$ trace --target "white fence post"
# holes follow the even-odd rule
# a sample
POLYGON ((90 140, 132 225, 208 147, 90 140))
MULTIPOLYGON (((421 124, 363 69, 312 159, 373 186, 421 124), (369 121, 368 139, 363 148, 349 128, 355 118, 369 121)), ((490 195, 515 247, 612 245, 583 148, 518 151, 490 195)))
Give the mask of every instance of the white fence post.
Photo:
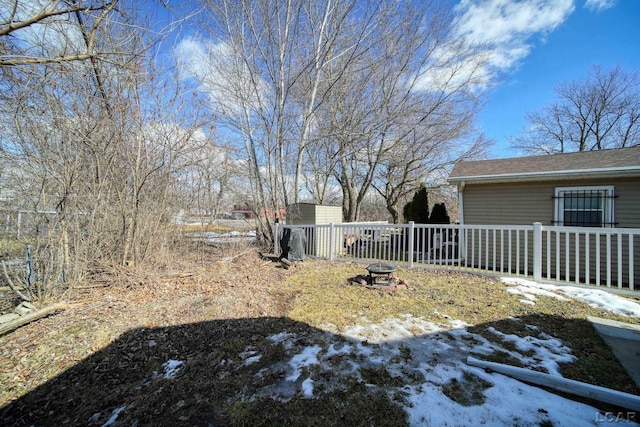
POLYGON ((459 224, 458 233, 458 266, 466 266, 467 253, 466 238, 467 233, 467 229, 464 224, 459 224))
MULTIPOLYGON (((448 265, 452 268, 464 271, 474 271, 486 269, 488 273, 521 275, 524 266, 524 275, 539 283, 545 280, 550 280, 612 286, 637 291, 639 287, 637 279, 640 229, 597 229, 568 227, 546 226, 539 222, 528 225, 465 225, 430 227, 411 222, 403 224, 346 224, 298 225, 313 237, 308 238, 323 250, 315 255, 331 260, 375 260, 401 263, 410 268, 420 265, 448 265), (450 245, 457 230, 457 260, 449 258, 455 251, 450 245), (348 251, 343 250, 348 242, 350 246, 348 251), (585 235, 578 239, 575 234, 585 235), (440 240, 436 245, 436 234, 440 240)), ((283 249, 279 238, 283 230, 292 227, 282 224, 275 224, 274 250, 277 256, 283 249)))
POLYGON ((533 225, 533 281, 540 283, 542 278, 542 250, 543 252, 542 243, 542 224, 539 222, 534 222, 533 225))
POLYGON ((275 224, 274 244, 274 253, 277 257, 278 256, 280 255, 279 238, 279 231, 280 225, 277 221, 275 224))
POLYGON ((329 234, 329 260, 332 261, 334 260, 334 252, 335 238, 334 233, 335 229, 334 227, 334 223, 330 223, 329 234))
POLYGON ((415 225, 414 221, 410 221, 408 230, 409 230, 408 252, 407 254, 408 258, 408 268, 413 268, 413 264, 414 244, 414 225, 415 225))

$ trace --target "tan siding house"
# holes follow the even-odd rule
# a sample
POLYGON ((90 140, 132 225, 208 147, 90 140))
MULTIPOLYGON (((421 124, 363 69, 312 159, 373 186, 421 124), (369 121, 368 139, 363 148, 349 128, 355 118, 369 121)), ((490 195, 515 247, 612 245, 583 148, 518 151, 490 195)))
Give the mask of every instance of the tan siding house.
POLYGON ((542 218, 551 220, 549 213, 553 208, 553 200, 549 197, 548 186, 540 184, 514 184, 500 183, 492 186, 470 185, 464 188, 464 219, 461 215, 461 222, 472 224, 529 225, 537 221, 547 223, 542 218))
POLYGON ((594 226, 640 228, 640 146, 627 148, 505 159, 463 162, 456 163, 449 177, 449 182, 457 186, 459 195, 460 222, 464 224, 503 225, 528 225, 540 221, 543 225, 594 226))
MULTIPOLYGON (((480 161, 460 162, 455 165, 449 177, 449 182, 457 186, 460 216, 460 223, 468 225, 531 225, 538 221, 544 226, 615 228, 640 229, 640 146, 626 148, 551 155, 480 161)), ((634 238, 625 237, 618 241, 600 235, 597 242, 595 237, 578 236, 586 246, 588 254, 577 252, 576 236, 568 234, 564 237, 543 235, 543 247, 548 248, 543 260, 543 269, 550 272, 549 276, 560 280, 554 272, 560 261, 571 266, 589 264, 589 282, 597 276, 596 259, 602 267, 611 265, 602 252, 611 245, 610 257, 615 260, 619 249, 633 248, 633 272, 635 284, 640 282, 640 236, 636 233, 634 238)), ((629 280, 629 260, 625 259, 620 266, 612 265, 610 273, 614 276, 621 270, 624 282, 629 280)), ((480 243, 466 242, 467 251, 480 251, 480 243)), ((484 246, 488 253, 493 253, 494 245, 493 240, 484 246)), ((532 260, 531 245, 529 241, 529 266, 532 260)), ((503 249, 498 241, 495 249, 499 252, 503 249)), ((487 263, 493 262, 490 256, 487 263)), ((525 248, 520 244, 522 253, 525 248)))

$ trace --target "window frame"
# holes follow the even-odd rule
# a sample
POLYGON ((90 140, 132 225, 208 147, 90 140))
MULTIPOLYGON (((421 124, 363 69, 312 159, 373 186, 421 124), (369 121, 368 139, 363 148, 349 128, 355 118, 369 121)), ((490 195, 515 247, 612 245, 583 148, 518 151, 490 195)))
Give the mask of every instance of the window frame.
MULTIPOLYGON (((613 185, 603 185, 599 186, 578 186, 556 187, 554 197, 555 201, 554 206, 554 224, 561 226, 572 227, 610 228, 614 227, 615 212, 614 211, 614 200, 615 194, 613 185), (580 226, 570 225, 565 225, 565 209, 564 204, 565 198, 564 194, 572 192, 588 192, 590 191, 604 191, 605 193, 601 222, 601 226, 592 226, 584 225, 580 226)), ((588 211, 586 208, 581 211, 588 211)))

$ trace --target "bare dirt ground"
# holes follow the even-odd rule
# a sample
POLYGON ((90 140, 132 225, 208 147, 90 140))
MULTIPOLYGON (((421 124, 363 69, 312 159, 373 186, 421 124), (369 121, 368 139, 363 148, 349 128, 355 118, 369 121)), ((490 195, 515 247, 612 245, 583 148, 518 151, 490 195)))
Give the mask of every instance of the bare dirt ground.
MULTIPOLYGON (((32 390, 96 352, 107 347, 127 331, 155 329, 200 322, 204 319, 208 321, 282 316, 288 299, 279 289, 279 283, 288 272, 258 258, 254 248, 241 248, 228 252, 228 256, 211 248, 205 248, 178 261, 167 263, 150 272, 143 273, 123 270, 117 275, 104 278, 105 283, 94 283, 95 286, 80 286, 68 294, 69 305, 66 310, 29 324, 0 338, 0 381, 3 385, 0 391, 0 406, 6 405, 27 391, 32 390)), ((9 308, 16 301, 10 293, 4 292, 3 308, 9 308)))

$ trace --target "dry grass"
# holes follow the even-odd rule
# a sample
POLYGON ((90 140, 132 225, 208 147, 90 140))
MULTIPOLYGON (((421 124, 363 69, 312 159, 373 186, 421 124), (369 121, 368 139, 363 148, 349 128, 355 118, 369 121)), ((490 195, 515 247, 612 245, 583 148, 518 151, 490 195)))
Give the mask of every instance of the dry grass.
POLYGON ((400 290, 393 293, 370 290, 347 284, 349 278, 365 272, 363 264, 311 262, 301 266, 302 271, 289 281, 301 295, 290 313, 293 319, 305 322, 317 327, 324 327, 334 325, 339 332, 346 326, 352 325, 357 319, 364 317, 373 322, 403 314, 423 317, 427 320, 440 321, 446 316, 474 324, 501 318, 508 308, 516 305, 518 298, 513 295, 506 295, 502 286, 496 286, 496 281, 485 277, 441 271, 409 270, 398 269, 395 275, 402 278, 410 284, 407 290, 400 290))
POLYGON ((233 231, 248 231, 256 229, 256 225, 254 220, 217 220, 213 222, 209 222, 208 218, 201 218, 201 222, 196 222, 188 224, 175 225, 175 228, 179 231, 185 233, 209 232, 226 233, 233 231))
POLYGON ((25 244, 17 240, 14 235, 7 233, 0 233, 0 260, 6 260, 12 259, 16 257, 20 257, 24 255, 25 244))
MULTIPOLYGON (((364 266, 360 264, 309 262, 301 266, 297 274, 288 280, 299 295, 289 314, 291 318, 322 329, 338 332, 364 318, 374 322, 404 314, 410 314, 436 323, 450 319, 461 320, 471 325, 469 331, 480 334, 489 340, 500 340, 487 330, 492 327, 505 333, 521 336, 539 336, 544 333, 561 339, 577 357, 576 362, 563 366, 563 375, 572 379, 636 394, 640 392, 604 342, 587 320, 588 315, 626 322, 640 323, 640 319, 632 319, 607 312, 573 300, 563 301, 541 295, 533 306, 519 302, 522 297, 505 291, 506 285, 491 277, 420 269, 405 270, 399 269, 396 275, 404 278, 409 284, 409 288, 391 293, 373 291, 356 286, 347 285, 348 278, 364 273, 364 266), (512 318, 520 318, 524 322, 512 322, 512 318)), ((504 355, 496 354, 492 361, 517 365, 518 360, 504 360, 504 355)))
MULTIPOLYGON (((319 391, 316 400, 294 395, 286 402, 256 395, 257 391, 274 382, 283 374, 273 368, 292 357, 289 350, 268 340, 268 336, 284 332, 296 333, 296 345, 303 346, 334 333, 367 319, 373 322, 406 314, 438 322, 452 317, 476 326, 469 328, 491 340, 490 325, 506 333, 531 336, 532 330, 506 320, 516 316, 543 332, 562 339, 579 359, 562 370, 566 377, 634 393, 638 392, 612 354, 585 319, 589 315, 621 319, 579 303, 540 297, 535 306, 524 305, 497 280, 485 277, 424 270, 401 270, 396 273, 409 283, 409 289, 388 293, 348 285, 348 279, 364 272, 364 265, 308 260, 285 271, 274 263, 260 259, 253 248, 237 247, 232 252, 197 246, 180 257, 141 271, 122 271, 107 279, 111 286, 76 290, 70 297, 70 309, 26 326, 0 338, 0 416, 7 424, 24 425, 37 424, 102 425, 109 416, 106 408, 114 409, 127 402, 127 410, 118 419, 119 424, 260 425, 405 425, 407 416, 387 395, 366 388, 361 377, 347 377, 339 387, 319 391), (187 359, 189 367, 179 379, 168 384, 154 379, 167 359, 187 359), (249 350, 263 355, 258 363, 244 367, 242 355, 249 350)), ((374 384, 397 381, 385 371, 364 370, 368 382, 374 384)), ((460 393, 460 384, 451 384, 448 392, 463 402, 477 402, 479 395, 460 393)), ((464 378, 474 385, 475 378, 464 378)))

